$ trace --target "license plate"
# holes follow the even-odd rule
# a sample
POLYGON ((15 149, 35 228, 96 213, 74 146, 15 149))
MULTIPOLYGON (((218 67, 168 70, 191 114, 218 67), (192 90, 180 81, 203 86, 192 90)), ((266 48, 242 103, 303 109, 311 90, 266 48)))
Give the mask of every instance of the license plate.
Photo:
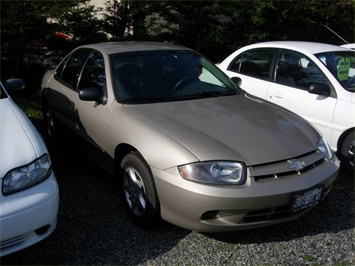
POLYGON ((308 208, 315 205, 320 201, 322 193, 322 188, 320 187, 318 187, 295 195, 294 203, 293 204, 291 210, 294 212, 307 208, 308 208))

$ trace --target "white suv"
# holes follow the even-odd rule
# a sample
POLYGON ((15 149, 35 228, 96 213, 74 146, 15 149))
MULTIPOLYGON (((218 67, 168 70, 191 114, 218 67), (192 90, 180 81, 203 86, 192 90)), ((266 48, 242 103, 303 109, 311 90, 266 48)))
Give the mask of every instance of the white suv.
POLYGON ((355 70, 355 52, 349 49, 338 46, 328 44, 305 42, 278 41, 253 44, 242 48, 229 55, 219 66, 225 73, 239 83, 242 89, 249 93, 286 108, 300 115, 319 129, 333 150, 337 151, 345 169, 350 170, 350 173, 354 173, 354 149, 355 143, 354 139, 355 111, 355 82, 354 78, 355 70))

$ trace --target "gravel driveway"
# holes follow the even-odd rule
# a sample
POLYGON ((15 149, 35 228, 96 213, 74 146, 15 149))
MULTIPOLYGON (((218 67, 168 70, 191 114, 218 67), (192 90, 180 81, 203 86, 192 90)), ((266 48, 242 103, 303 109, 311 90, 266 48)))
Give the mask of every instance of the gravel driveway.
POLYGON ((118 192, 114 178, 74 148, 68 151, 69 145, 55 145, 51 149, 52 160, 60 188, 60 208, 57 228, 51 236, 38 244, 0 259, 2 265, 139 265, 276 265, 355 265, 354 252, 354 179, 342 173, 335 183, 333 189, 325 200, 299 220, 285 224, 254 230, 224 233, 201 233, 188 231, 165 223, 158 229, 150 231, 144 231, 134 226, 128 218, 119 202, 118 192))

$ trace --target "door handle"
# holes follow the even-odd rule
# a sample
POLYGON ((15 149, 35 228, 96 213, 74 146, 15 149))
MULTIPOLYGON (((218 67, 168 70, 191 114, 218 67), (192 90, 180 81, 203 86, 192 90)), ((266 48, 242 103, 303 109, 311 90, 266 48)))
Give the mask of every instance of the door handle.
POLYGON ((282 94, 278 93, 275 93, 271 95, 270 98, 274 98, 272 97, 276 98, 281 99, 283 98, 282 94))

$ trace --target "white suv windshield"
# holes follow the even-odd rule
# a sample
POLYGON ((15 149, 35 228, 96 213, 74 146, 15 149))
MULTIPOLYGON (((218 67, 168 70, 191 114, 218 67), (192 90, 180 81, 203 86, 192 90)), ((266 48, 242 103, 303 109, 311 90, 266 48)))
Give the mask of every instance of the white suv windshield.
POLYGON ((348 91, 355 92, 355 82, 354 78, 355 72, 355 53, 350 51, 348 52, 339 51, 337 52, 331 52, 316 54, 316 56, 329 70, 332 74, 338 81, 344 89, 348 91))

